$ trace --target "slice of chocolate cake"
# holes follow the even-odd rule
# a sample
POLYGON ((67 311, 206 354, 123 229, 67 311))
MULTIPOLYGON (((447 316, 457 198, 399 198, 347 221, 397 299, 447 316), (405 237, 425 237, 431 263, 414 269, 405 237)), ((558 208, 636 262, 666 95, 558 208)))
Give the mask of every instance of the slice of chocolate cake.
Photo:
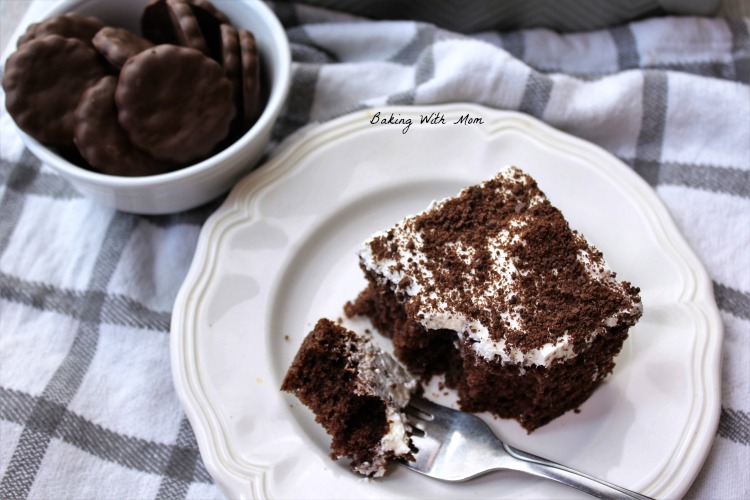
POLYGON ((304 340, 283 381, 282 390, 293 394, 316 415, 316 419, 332 437, 331 456, 335 460, 344 457, 351 459, 351 469, 366 476, 378 477, 383 475, 389 462, 410 456, 410 442, 406 420, 400 410, 408 404, 412 392, 417 388, 417 383, 393 357, 379 349, 368 337, 362 337, 327 319, 321 319, 304 340))
POLYGON ((427 380, 434 374, 445 373, 447 385, 457 388, 461 408, 468 411, 489 411, 501 417, 517 419, 529 432, 583 403, 614 367, 614 358, 620 351, 629 329, 643 313, 638 289, 625 282, 619 282, 604 261, 601 253, 570 227, 559 210, 553 207, 532 178, 515 167, 507 167, 491 180, 465 189, 456 197, 437 202, 418 215, 408 217, 388 230, 374 235, 359 252, 360 262, 369 284, 354 303, 346 304, 347 315, 367 314, 381 333, 393 339, 395 355, 414 373, 427 380))

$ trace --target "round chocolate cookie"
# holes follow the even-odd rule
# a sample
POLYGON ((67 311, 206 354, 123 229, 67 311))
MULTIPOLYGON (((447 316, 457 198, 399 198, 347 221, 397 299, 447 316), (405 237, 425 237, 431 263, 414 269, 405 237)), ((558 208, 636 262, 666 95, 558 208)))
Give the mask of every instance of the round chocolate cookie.
POLYGON ((221 24, 231 24, 230 20, 225 13, 220 10, 212 3, 208 0, 187 0, 192 4, 206 11, 214 17, 221 24))
POLYGON ((67 38, 73 38, 79 40, 92 47, 92 38, 104 25, 100 20, 94 17, 86 16, 74 12, 70 12, 51 17, 39 23, 30 25, 24 34, 18 39, 18 47, 34 39, 50 35, 58 35, 67 38))
POLYGON ((151 0, 144 9, 141 19, 141 31, 146 38, 156 44, 171 44, 194 48, 217 59, 217 49, 219 42, 219 20, 208 11, 185 0, 151 0), (211 42, 206 41, 206 30, 211 42))
POLYGON ((248 129, 257 119, 260 113, 261 108, 260 87, 260 63, 256 44, 254 36, 251 32, 240 28, 238 32, 240 48, 242 71, 242 91, 243 113, 243 126, 248 129))
POLYGON ((109 175, 130 176, 143 176, 159 174, 172 170, 174 166, 158 161, 133 146, 119 124, 114 97, 118 79, 114 76, 107 76, 85 91, 75 112, 75 130, 74 141, 80 154, 93 169, 109 175))
POLYGON ((111 64, 119 70, 129 58, 153 46, 153 44, 146 39, 126 29, 111 27, 104 27, 96 33, 93 38, 92 42, 97 51, 111 64))
POLYGON ((172 21, 177 39, 180 45, 196 49, 206 55, 210 55, 206 42, 191 4, 184 0, 166 0, 167 5, 172 21))
POLYGON ((6 95, 6 108, 18 126, 28 134, 47 146, 73 146, 74 112, 83 92, 106 74, 106 70, 93 49, 78 40, 57 35, 49 35, 25 42, 7 60, 2 82, 6 95))
POLYGON ((239 35, 237 30, 232 26, 228 24, 220 24, 221 44, 221 57, 220 61, 225 75, 232 85, 235 104, 238 110, 238 117, 242 101, 242 65, 240 51, 239 35))
POLYGON ((153 47, 129 59, 122 68, 115 96, 119 121, 133 144, 161 161, 184 164, 207 157, 219 142, 227 136, 230 124, 235 114, 231 85, 217 62, 194 49, 165 44, 153 47))
POLYGON ((219 12, 220 17, 217 17, 212 10, 206 10, 205 6, 212 6, 212 4, 204 3, 200 5, 193 0, 190 0, 190 7, 199 27, 210 56, 221 63, 222 55, 222 41, 221 24, 232 25, 228 23, 223 23, 221 19, 226 17, 219 12))
POLYGON ((23 44, 35 38, 37 29, 40 23, 36 22, 37 23, 31 23, 27 28, 23 34, 18 38, 16 47, 20 47, 23 44))
POLYGON ((165 0, 151 0, 144 8, 140 22, 142 35, 154 44, 178 44, 177 39, 171 17, 165 0))

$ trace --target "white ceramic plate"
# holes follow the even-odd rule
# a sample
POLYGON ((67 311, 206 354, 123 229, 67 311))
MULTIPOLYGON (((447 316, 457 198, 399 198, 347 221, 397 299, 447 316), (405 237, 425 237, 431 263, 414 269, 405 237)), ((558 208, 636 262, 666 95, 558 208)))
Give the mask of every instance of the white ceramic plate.
MULTIPOLYGON (((283 377, 305 334, 320 317, 343 317, 342 306, 365 286, 354 252, 370 234, 426 207, 434 199, 454 195, 463 187, 493 176, 502 165, 515 164, 530 173, 575 228, 601 249, 618 276, 641 287, 645 313, 618 358, 615 372, 575 415, 572 411, 528 436, 514 421, 485 418, 500 436, 512 445, 651 496, 675 498, 685 493, 701 467, 715 434, 719 411, 721 326, 708 277, 651 188, 618 160, 597 147, 550 128, 527 116, 468 105, 450 105, 437 108, 381 108, 379 118, 413 119, 406 134, 403 125, 372 124, 376 111, 361 111, 302 132, 265 165, 241 181, 203 229, 192 266, 177 299, 172 320, 172 362, 176 387, 196 434, 206 466, 226 494, 233 498, 574 498, 581 494, 553 483, 512 472, 493 473, 465 483, 453 484, 427 479, 397 465, 384 479, 364 480, 328 457, 329 438, 297 399, 278 391, 283 377), (419 117, 436 111, 445 116, 445 124, 418 124, 419 117), (466 113, 484 123, 452 124, 466 113)), ((441 402, 454 404, 454 394, 439 394, 441 402)), ((367 325, 347 323, 360 331, 367 325)), ((439 393, 434 384, 427 395, 439 393)))

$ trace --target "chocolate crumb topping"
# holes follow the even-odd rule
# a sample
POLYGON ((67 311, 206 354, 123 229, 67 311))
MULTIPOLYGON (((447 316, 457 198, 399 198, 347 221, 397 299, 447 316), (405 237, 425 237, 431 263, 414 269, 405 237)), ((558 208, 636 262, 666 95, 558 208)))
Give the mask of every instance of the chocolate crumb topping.
POLYGON ((611 372, 629 331, 643 313, 638 289, 627 282, 618 282, 600 252, 569 226, 560 211, 553 207, 531 177, 514 167, 507 167, 491 180, 463 190, 456 197, 432 203, 423 213, 405 218, 389 230, 372 236, 358 253, 368 286, 345 309, 346 316, 367 316, 378 331, 392 341, 394 355, 425 383, 437 374, 444 374, 444 387, 456 388, 460 409, 471 412, 488 411, 500 418, 515 418, 529 433, 567 411, 579 408, 611 372))
POLYGON ((414 311, 414 319, 424 318, 424 314, 447 313, 464 318, 468 324, 485 326, 493 342, 504 341, 504 349, 516 348, 525 352, 567 338, 574 351, 604 329, 604 322, 639 303, 638 289, 627 283, 618 283, 613 272, 606 267, 601 252, 588 244, 581 235, 571 229, 560 211, 551 204, 533 179, 515 167, 508 167, 493 179, 465 189, 456 197, 437 202, 421 214, 405 219, 395 227, 373 238, 368 244, 375 262, 393 262, 389 270, 398 277, 394 284, 399 289, 412 289, 405 309, 414 311))

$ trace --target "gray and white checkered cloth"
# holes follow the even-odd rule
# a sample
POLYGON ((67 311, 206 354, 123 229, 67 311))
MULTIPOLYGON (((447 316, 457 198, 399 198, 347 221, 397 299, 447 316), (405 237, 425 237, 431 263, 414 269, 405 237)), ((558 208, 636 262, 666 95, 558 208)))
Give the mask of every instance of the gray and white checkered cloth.
MULTIPOLYGON (((688 495, 692 498, 750 498, 750 208, 750 20, 671 18, 646 20, 608 30, 562 36, 545 30, 463 36, 425 24, 406 21, 375 22, 288 3, 272 5, 289 32, 294 58, 294 77, 288 105, 275 130, 275 142, 290 136, 299 129, 360 108, 462 101, 526 112, 562 130, 602 146, 631 166, 653 186, 710 274, 725 327, 720 425, 710 456, 688 495)), ((221 498, 221 494, 201 462, 195 439, 177 400, 170 375, 169 326, 173 300, 189 266, 201 225, 218 203, 172 216, 147 217, 115 212, 88 201, 25 150, 3 108, 0 126, 0 498, 221 498)))

